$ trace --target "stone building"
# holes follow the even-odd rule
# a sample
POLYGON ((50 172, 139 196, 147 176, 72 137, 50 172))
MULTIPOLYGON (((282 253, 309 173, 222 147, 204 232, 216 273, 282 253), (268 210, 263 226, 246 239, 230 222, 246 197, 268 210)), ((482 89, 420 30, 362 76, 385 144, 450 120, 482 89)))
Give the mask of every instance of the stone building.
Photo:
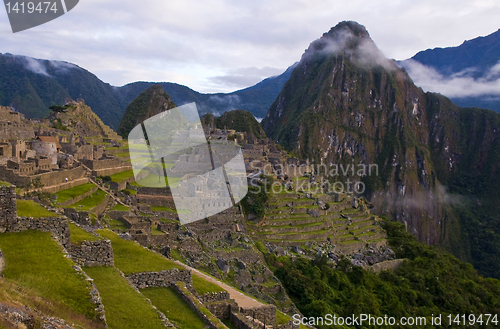
POLYGON ((61 150, 61 146, 58 141, 56 137, 52 136, 38 136, 35 140, 31 141, 31 149, 35 151, 38 157, 46 157, 50 159, 52 164, 55 165, 57 164, 57 153, 61 150))
POLYGON ((103 157, 104 149, 102 146, 94 146, 86 142, 83 138, 79 138, 77 143, 75 135, 71 135, 69 140, 67 143, 61 142, 62 149, 64 152, 73 156, 75 160, 80 160, 84 159, 89 160, 95 160, 99 159, 103 157))
POLYGON ((3 142, 5 143, 0 143, 0 157, 12 157, 12 145, 9 143, 7 143, 3 142))

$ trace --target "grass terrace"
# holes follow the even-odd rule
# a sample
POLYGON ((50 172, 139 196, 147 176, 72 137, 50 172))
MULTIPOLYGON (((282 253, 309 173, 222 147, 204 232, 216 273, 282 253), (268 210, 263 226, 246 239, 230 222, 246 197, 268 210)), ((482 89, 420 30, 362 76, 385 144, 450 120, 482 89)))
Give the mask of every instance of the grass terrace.
POLYGON ((101 238, 93 234, 86 231, 80 227, 75 224, 70 222, 69 224, 70 234, 70 242, 73 244, 80 244, 84 241, 96 241, 101 239, 101 238))
POLYGON ((161 255, 147 249, 132 241, 124 240, 120 238, 117 234, 109 230, 100 230, 96 232, 111 241, 113 246, 115 266, 119 268, 125 275, 129 275, 133 273, 157 271, 167 270, 175 268, 183 271, 183 267, 168 259, 161 255))
POLYGON ((0 179, 0 186, 10 186, 13 184, 7 183, 9 182, 1 181, 0 179))
POLYGON ((175 210, 165 206, 151 206, 151 210, 154 211, 162 212, 163 211, 171 211, 175 212, 175 210))
POLYGON ((63 190, 54 194, 57 196, 57 203, 61 203, 74 198, 83 194, 91 190, 95 187, 95 185, 91 183, 87 183, 87 184, 80 185, 69 189, 63 190))
POLYGON ((101 190, 97 190, 97 191, 80 201, 69 206, 70 207, 80 211, 89 211, 100 204, 104 201, 106 197, 106 193, 105 192, 101 190))
POLYGON ((116 230, 125 231, 128 229, 127 227, 122 221, 113 219, 106 216, 105 218, 110 227, 111 230, 116 230))
POLYGON ((194 274, 195 275, 192 275, 193 288, 196 290, 199 295, 203 295, 207 293, 211 293, 222 292, 227 291, 216 284, 210 282, 199 276, 194 274))
POLYGON ((31 217, 35 218, 54 217, 60 217, 60 215, 56 213, 49 211, 40 205, 35 202, 31 200, 16 200, 17 206, 17 215, 21 217, 31 217))
POLYGON ((206 325, 203 321, 187 304, 173 289, 165 287, 156 287, 154 288, 147 288, 140 290, 144 295, 151 300, 154 305, 172 321, 176 323, 182 329, 203 329, 206 325))
POLYGON ((147 301, 145 297, 136 292, 119 273, 114 267, 85 267, 84 270, 93 280, 99 291, 105 308, 107 324, 109 328, 138 328, 159 329, 164 327, 158 314, 147 301))
POLYGON ((132 189, 126 189, 124 190, 123 191, 123 192, 128 193, 128 194, 133 196, 137 194, 137 191, 132 189))
MULTIPOLYGON (((4 253, 6 264, 4 275, 6 282, 12 282, 22 287, 21 294, 26 289, 51 302, 44 307, 56 312, 63 318, 65 314, 78 313, 81 318, 71 320, 80 323, 89 322, 96 322, 91 327, 97 327, 97 314, 94 309, 95 305, 90 302, 90 287, 83 276, 72 268, 73 262, 63 256, 60 246, 52 238, 51 233, 30 230, 19 233, 2 233, 0 240, 0 248, 4 253)), ((84 327, 89 327, 88 323, 84 327)))
POLYGON ((134 178, 134 174, 133 170, 129 170, 127 171, 126 171, 114 174, 110 176, 111 180, 112 181, 118 183, 119 183, 130 178, 134 178))
POLYGON ((118 203, 110 210, 115 211, 129 211, 130 208, 121 204, 118 203))

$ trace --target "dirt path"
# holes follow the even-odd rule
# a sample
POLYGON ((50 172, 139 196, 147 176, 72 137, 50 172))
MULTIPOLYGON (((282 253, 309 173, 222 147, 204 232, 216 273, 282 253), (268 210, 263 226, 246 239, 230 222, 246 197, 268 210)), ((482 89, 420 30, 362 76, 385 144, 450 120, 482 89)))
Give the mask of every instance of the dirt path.
POLYGON ((174 261, 184 267, 192 271, 192 274, 201 277, 206 280, 215 284, 226 290, 230 294, 230 298, 235 300, 239 307, 245 308, 260 307, 265 305, 250 297, 243 294, 232 287, 205 274, 189 266, 178 261, 174 261))

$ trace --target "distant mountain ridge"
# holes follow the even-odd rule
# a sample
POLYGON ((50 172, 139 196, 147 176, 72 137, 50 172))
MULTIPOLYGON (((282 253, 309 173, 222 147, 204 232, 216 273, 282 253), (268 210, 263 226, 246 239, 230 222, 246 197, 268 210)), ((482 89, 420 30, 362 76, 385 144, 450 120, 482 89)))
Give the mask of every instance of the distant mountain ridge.
POLYGON ((440 92, 447 96, 456 104, 460 106, 485 108, 500 112, 500 91, 498 87, 500 79, 500 29, 489 35, 465 41, 460 46, 454 47, 428 49, 417 53, 411 58, 400 63, 408 72, 417 85, 421 86, 428 90, 440 92), (437 73, 426 71, 427 67, 437 73))
POLYGON ((269 107, 281 90, 293 70, 293 65, 282 74, 278 76, 265 79, 254 86, 230 93, 204 94, 193 90, 185 86, 174 83, 135 82, 120 87, 116 87, 102 81, 92 73, 76 65, 67 62, 44 60, 9 54, 0 54, 0 105, 12 107, 30 118, 41 118, 46 116, 50 111, 48 107, 55 104, 61 104, 70 99, 84 98, 86 102, 105 123, 116 130, 127 106, 141 93, 153 85, 158 84, 172 97, 173 102, 180 105, 196 101, 200 114, 212 113, 218 116, 230 110, 239 109, 247 110, 257 117, 261 118, 265 116, 269 107))

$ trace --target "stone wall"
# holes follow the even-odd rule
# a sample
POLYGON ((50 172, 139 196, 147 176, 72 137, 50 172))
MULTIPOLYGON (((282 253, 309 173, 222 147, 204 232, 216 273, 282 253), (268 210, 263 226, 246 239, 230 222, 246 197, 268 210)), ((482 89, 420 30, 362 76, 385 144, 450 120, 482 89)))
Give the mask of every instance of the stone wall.
POLYGON ((255 323, 254 323, 243 315, 243 314, 236 312, 231 312, 230 315, 230 320, 236 328, 241 329, 261 329, 262 327, 255 323))
POLYGON ((89 212, 76 211, 78 210, 71 208, 65 208, 64 211, 64 215, 71 219, 73 221, 80 225, 87 226, 92 226, 92 221, 90 217, 89 216, 89 212))
POLYGON ((240 308, 240 312, 244 315, 249 316, 267 325, 272 325, 273 329, 276 325, 276 305, 265 305, 265 306, 249 308, 240 308))
POLYGON ((8 223, 13 223, 16 221, 17 213, 16 195, 15 190, 15 186, 1 186, 0 189, 0 229, 7 227, 8 223))
POLYGON ((126 165, 124 166, 113 167, 102 169, 96 170, 92 170, 92 176, 96 177, 101 176, 110 176, 114 174, 119 173, 130 170, 132 170, 132 166, 130 165, 126 165))
POLYGON ((70 232, 67 218, 63 217, 32 218, 30 217, 19 217, 14 221, 5 223, 4 225, 0 226, 0 232, 20 232, 28 230, 37 230, 45 232, 52 232, 56 238, 59 243, 68 250, 70 249, 70 244, 69 240, 70 236, 70 232))
POLYGON ((148 205, 151 206, 163 206, 168 207, 172 209, 176 207, 175 206, 172 196, 161 196, 153 195, 137 194, 136 196, 137 202, 143 203, 148 205))
POLYGON ((168 187, 166 188, 158 188, 144 187, 140 186, 142 187, 136 187, 135 189, 137 190, 137 194, 151 195, 166 196, 172 196, 170 189, 168 187))
POLYGON ((92 208, 92 213, 93 213, 98 216, 100 216, 105 210, 111 197, 108 195, 106 195, 105 200, 98 205, 96 207, 92 208))
POLYGON ((7 140, 5 141, 14 140, 22 140, 33 139, 35 138, 34 131, 32 127, 26 124, 18 122, 10 122, 0 121, 0 140, 7 140))
POLYGON ((169 269, 171 270, 164 270, 160 272, 148 272, 136 273, 132 274, 127 277, 128 281, 135 287, 139 289, 150 287, 168 287, 172 285, 172 282, 176 282, 180 281, 185 283, 189 285, 192 285, 191 271, 187 270, 169 269))
POLYGON ((0 179, 9 182, 18 186, 25 186, 32 182, 32 181, 36 179, 40 179, 40 183, 45 186, 49 186, 61 184, 66 182, 66 177, 70 181, 82 178, 84 176, 84 172, 83 167, 72 168, 74 169, 64 170, 57 170, 40 174, 28 176, 20 175, 13 170, 6 168, 0 171, 0 179))
POLYGON ((220 319, 230 319, 231 314, 231 310, 233 309, 237 310, 239 308, 234 300, 227 300, 222 302, 204 303, 208 310, 215 316, 220 319))
POLYGON ((186 287, 185 283, 179 282, 171 286, 195 313, 196 312, 201 319, 206 323, 209 328, 216 329, 228 328, 216 317, 198 300, 194 296, 186 287))
POLYGON ((116 168, 121 166, 121 161, 119 158, 115 157, 114 158, 95 160, 80 159, 80 162, 84 164, 87 167, 92 170, 98 170, 112 168, 116 168))
POLYGON ((112 247, 110 240, 101 239, 96 241, 83 241, 80 245, 72 244, 71 245, 70 255, 75 263, 81 266, 114 266, 114 255, 112 247))
POLYGON ((204 304, 217 302, 224 301, 228 301, 230 298, 230 294, 226 291, 221 291, 223 292, 207 293, 198 297, 199 300, 204 304))

